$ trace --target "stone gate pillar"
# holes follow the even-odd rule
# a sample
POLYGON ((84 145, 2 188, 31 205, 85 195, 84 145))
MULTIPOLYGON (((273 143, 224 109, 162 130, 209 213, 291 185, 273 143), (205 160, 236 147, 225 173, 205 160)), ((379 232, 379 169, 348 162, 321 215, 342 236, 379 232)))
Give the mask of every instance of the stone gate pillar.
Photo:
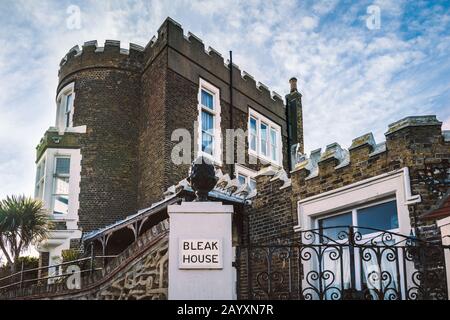
POLYGON ((236 298, 235 270, 232 264, 232 222, 233 206, 223 204, 219 202, 184 202, 180 205, 172 205, 168 207, 168 213, 170 220, 169 249, 169 289, 168 296, 169 300, 231 300, 236 298))

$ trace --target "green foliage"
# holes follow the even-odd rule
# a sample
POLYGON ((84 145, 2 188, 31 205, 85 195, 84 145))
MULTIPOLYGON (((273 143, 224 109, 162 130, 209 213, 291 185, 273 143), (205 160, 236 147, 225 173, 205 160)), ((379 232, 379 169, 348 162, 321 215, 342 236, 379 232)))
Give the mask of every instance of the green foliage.
POLYGON ((20 254, 32 244, 36 243, 46 238, 51 225, 46 211, 43 206, 43 202, 24 196, 9 196, 0 202, 0 248, 3 252, 8 262, 8 264, 12 266, 12 270, 16 270, 19 266, 19 260, 20 254))
POLYGON ((62 251, 62 255, 63 263, 64 263, 80 259, 82 258, 81 252, 79 250, 71 249, 67 249, 69 250, 64 250, 62 251))
MULTIPOLYGON (((19 267, 18 271, 20 271, 23 262, 23 266, 24 270, 36 269, 39 265, 39 258, 30 256, 21 256, 23 257, 19 257, 18 262, 19 267)), ((0 279, 7 276, 11 274, 11 264, 7 263, 1 266, 0 267, 0 279)), ((24 273, 24 279, 29 279, 36 278, 38 273, 37 269, 34 271, 24 273)))

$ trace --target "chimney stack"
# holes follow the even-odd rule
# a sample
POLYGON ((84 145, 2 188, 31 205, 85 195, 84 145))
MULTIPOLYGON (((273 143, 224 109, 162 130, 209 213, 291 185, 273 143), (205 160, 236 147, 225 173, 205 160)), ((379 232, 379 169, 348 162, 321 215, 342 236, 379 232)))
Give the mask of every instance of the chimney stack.
POLYGON ((298 91, 297 88, 297 78, 293 77, 289 80, 290 86, 290 93, 292 93, 298 91))
POLYGON ((295 160, 297 156, 297 153, 304 154, 303 124, 302 100, 301 102, 302 95, 298 92, 297 83, 297 78, 293 77, 289 80, 290 86, 290 93, 286 95, 286 114, 289 138, 288 151, 291 157, 290 164, 292 169, 295 165, 295 160))

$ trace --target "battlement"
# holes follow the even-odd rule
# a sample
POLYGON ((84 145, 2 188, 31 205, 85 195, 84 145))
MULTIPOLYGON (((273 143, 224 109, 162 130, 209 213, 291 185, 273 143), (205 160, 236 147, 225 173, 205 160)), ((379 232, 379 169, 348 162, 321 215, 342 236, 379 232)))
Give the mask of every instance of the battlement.
MULTIPOLYGON (((341 169, 353 165, 358 165, 362 163, 366 163, 372 159, 374 159, 384 153, 388 153, 390 150, 399 148, 398 137, 390 137, 393 133, 406 128, 419 127, 441 126, 442 122, 438 121, 435 116, 416 116, 402 119, 393 123, 388 125, 388 130, 385 134, 387 140, 377 144, 371 131, 352 140, 351 146, 347 149, 342 148, 337 142, 328 145, 323 153, 321 149, 313 150, 310 155, 299 155, 293 158, 298 160, 292 173, 302 171, 306 172, 305 180, 328 174, 335 170, 341 169)), ((415 142, 414 136, 410 136, 404 143, 415 142)), ((445 138, 447 132, 442 132, 442 141, 447 142, 445 138)), ((430 135, 435 131, 429 131, 430 135)), ((421 132, 417 134, 422 134, 425 132, 421 132)))
MULTIPOLYGON (((229 60, 225 61, 222 54, 210 46, 206 49, 204 41, 191 32, 185 33, 181 25, 170 18, 167 18, 158 31, 158 38, 154 37, 152 42, 146 47, 146 57, 150 57, 156 55, 150 51, 158 51, 164 42, 174 51, 169 54, 169 68, 178 69, 184 67, 179 65, 175 65, 177 55, 182 55, 213 74, 222 81, 229 84, 230 80, 230 64, 229 60), (173 63, 170 62, 173 56, 173 63)), ((240 69, 239 66, 233 63, 233 87, 240 92, 246 95, 252 99, 270 108, 275 108, 274 112, 279 113, 284 107, 284 101, 281 95, 272 91, 264 84, 255 80, 249 73, 240 69)))
MULTIPOLYGON (((66 56, 61 60, 59 74, 60 81, 73 72, 87 68, 106 67, 143 71, 166 46, 172 49, 169 53, 169 68, 182 74, 190 71, 185 63, 179 63, 180 56, 187 58, 197 65, 204 69, 228 86, 230 82, 230 61, 225 61, 221 53, 209 46, 206 50, 202 39, 190 32, 184 33, 182 26, 171 18, 167 18, 158 30, 157 36, 153 36, 145 48, 135 44, 131 43, 128 49, 120 48, 120 41, 112 40, 106 40, 103 47, 99 46, 96 40, 85 42, 81 48, 77 45, 70 49, 66 56)), ((255 80, 249 73, 240 69, 238 65, 233 63, 233 86, 237 91, 237 95, 242 94, 272 110, 276 114, 284 114, 284 101, 281 95, 272 91, 264 84, 255 80)), ((226 92, 223 99, 230 100, 226 92)))
POLYGON ((61 81, 63 79, 68 75, 76 71, 87 68, 100 67, 105 67, 118 68, 132 70, 141 70, 144 53, 144 48, 136 44, 130 43, 129 49, 121 48, 120 41, 114 40, 106 40, 103 46, 98 46, 98 42, 95 40, 85 42, 81 48, 77 45, 71 48, 61 61, 60 64, 59 77, 61 81))

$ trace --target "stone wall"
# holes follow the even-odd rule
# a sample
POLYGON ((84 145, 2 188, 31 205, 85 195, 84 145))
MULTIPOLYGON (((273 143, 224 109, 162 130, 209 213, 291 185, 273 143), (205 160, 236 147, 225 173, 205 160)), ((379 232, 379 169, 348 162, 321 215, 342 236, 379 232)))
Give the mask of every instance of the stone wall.
POLYGON ((0 299, 55 300, 165 300, 168 296, 168 242, 169 236, 168 221, 166 220, 153 227, 141 236, 120 255, 108 263, 105 269, 92 275, 84 273, 81 279, 81 288, 69 290, 63 278, 56 284, 35 285, 0 293, 0 299))

